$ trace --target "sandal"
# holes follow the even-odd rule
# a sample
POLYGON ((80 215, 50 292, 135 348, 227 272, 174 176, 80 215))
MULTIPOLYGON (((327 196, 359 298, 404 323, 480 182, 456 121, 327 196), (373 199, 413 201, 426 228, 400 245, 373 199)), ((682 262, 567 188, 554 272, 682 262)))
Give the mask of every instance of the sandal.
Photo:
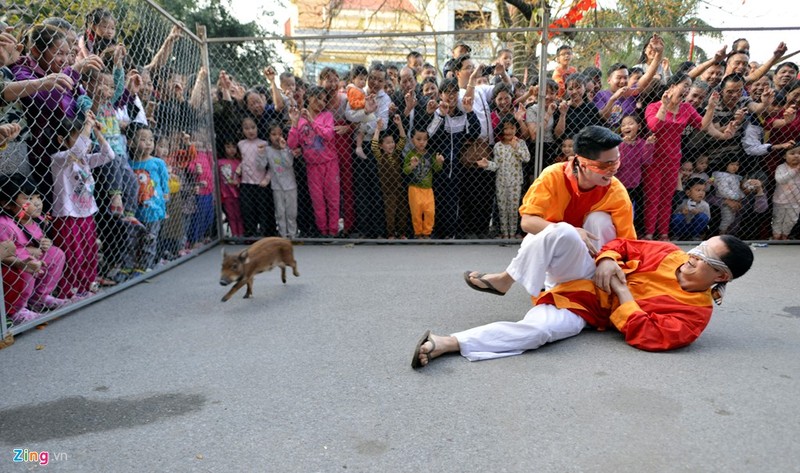
POLYGON ((436 349, 435 343, 430 337, 431 331, 427 330, 420 339, 416 346, 411 363, 411 367, 414 369, 418 369, 428 365, 422 365, 419 359, 420 352, 422 345, 427 342, 431 342, 432 346, 431 350, 425 354, 429 364, 431 359, 430 354, 436 349))
POLYGON ((473 277, 484 284, 487 287, 482 287, 478 286, 471 281, 471 275, 473 271, 465 271, 463 276, 466 283, 469 287, 477 291, 481 292, 485 292, 496 295, 504 297, 505 293, 498 290, 488 281, 484 277, 487 273, 478 273, 473 277))

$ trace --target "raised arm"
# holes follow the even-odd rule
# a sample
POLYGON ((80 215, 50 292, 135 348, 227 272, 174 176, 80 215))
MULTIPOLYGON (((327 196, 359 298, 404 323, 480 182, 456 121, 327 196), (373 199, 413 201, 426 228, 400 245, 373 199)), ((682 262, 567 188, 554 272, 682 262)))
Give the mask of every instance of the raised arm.
POLYGON ((271 65, 263 69, 263 74, 270 84, 274 107, 275 110, 278 114, 284 110, 285 106, 281 92, 277 85, 276 78, 276 71, 271 65))
POLYGON ((178 25, 174 25, 161 47, 156 53, 150 63, 145 66, 145 69, 149 70, 158 69, 164 66, 167 62, 174 46, 175 42, 182 36, 183 32, 182 28, 178 25))
POLYGON ((767 73, 782 57, 787 52, 787 47, 785 43, 781 41, 774 52, 772 57, 766 61, 761 66, 746 77, 746 82, 749 83, 756 81, 767 73))
POLYGON ((629 90, 628 95, 638 95, 649 86, 657 72, 664 53, 664 46, 663 39, 654 33, 649 42, 651 48, 655 53, 655 57, 649 64, 644 75, 642 75, 636 83, 634 87, 629 90))
POLYGON ((694 69, 690 70, 687 74, 692 80, 694 80, 702 75, 709 67, 722 61, 727 57, 727 44, 718 50, 712 58, 704 62, 697 65, 694 69))

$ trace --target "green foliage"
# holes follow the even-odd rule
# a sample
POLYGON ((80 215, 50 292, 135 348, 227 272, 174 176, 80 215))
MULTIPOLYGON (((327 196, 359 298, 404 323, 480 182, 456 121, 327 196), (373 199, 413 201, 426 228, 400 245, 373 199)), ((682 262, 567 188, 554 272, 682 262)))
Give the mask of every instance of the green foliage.
MULTIPOLYGON (((267 37, 267 32, 254 22, 243 24, 232 16, 229 10, 230 2, 219 0, 210 0, 199 5, 195 0, 162 0, 161 4, 165 10, 194 30, 197 25, 206 25, 208 38, 253 37, 267 37)), ((280 61, 272 42, 258 42, 244 43, 227 42, 209 44, 209 61, 211 68, 210 73, 212 82, 216 82, 220 70, 225 70, 235 75, 239 82, 252 85, 265 82, 261 73, 262 68, 280 61)))
MULTIPOLYGON (((590 27, 635 27, 650 28, 683 27, 689 30, 696 28, 709 28, 708 24, 695 16, 699 0, 617 0, 615 9, 600 9, 588 12, 579 26, 590 27)), ((648 32, 632 33, 605 33, 581 31, 575 34, 573 44, 576 55, 575 63, 579 68, 593 65, 595 54, 600 53, 604 67, 617 62, 633 65, 640 63, 640 56, 644 46, 652 34, 648 32)), ((690 41, 691 33, 671 33, 665 32, 660 34, 664 41, 665 47, 664 57, 670 59, 673 69, 679 63, 689 59, 690 41)), ((709 58, 707 53, 696 46, 694 52, 694 62, 701 62, 709 58)), ((697 33, 719 38, 721 34, 697 33)))
MULTIPOLYGON (((173 24, 142 0, 117 0, 112 3, 107 0, 49 0, 45 2, 32 2, 28 0, 2 0, 3 13, 0 17, 22 34, 28 26, 42 22, 46 18, 54 16, 61 17, 70 22, 78 35, 82 35, 86 27, 85 15, 94 8, 101 7, 111 10, 117 21, 118 41, 125 45, 134 63, 141 65, 147 64, 161 47, 173 24)), ((209 0, 202 2, 191 0, 161 0, 160 5, 172 16, 185 24, 189 30, 195 32, 197 25, 205 25, 208 38, 231 37, 264 37, 268 34, 254 22, 243 24, 230 13, 230 0, 209 0)), ((212 80, 216 81, 219 70, 224 69, 236 74, 242 83, 256 84, 264 81, 260 73, 263 67, 279 60, 273 45, 268 42, 247 43, 220 43, 209 45, 209 56, 212 80)), ((169 65, 176 72, 191 74, 196 72, 200 64, 199 47, 194 41, 184 39, 178 41, 173 48, 169 65)))
MULTIPOLYGON (((40 23, 48 17, 60 17, 72 24, 76 34, 81 37, 86 29, 86 14, 95 8, 105 8, 110 10, 116 19, 117 40, 127 47, 129 56, 135 64, 143 65, 150 61, 165 39, 172 25, 161 15, 144 2, 133 0, 117 0, 114 4, 101 0, 52 0, 32 4, 27 0, 5 0, 3 19, 17 31, 21 36, 28 27, 40 23)), ((197 56, 197 45, 179 44, 174 55, 185 56, 187 48, 195 48, 193 54, 197 56)))

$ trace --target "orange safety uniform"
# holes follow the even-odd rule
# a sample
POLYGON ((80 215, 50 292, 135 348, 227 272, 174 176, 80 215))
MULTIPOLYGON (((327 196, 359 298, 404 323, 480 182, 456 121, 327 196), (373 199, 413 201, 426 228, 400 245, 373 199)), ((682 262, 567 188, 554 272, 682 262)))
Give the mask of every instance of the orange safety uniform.
POLYGON ((566 222, 578 228, 582 228, 586 217, 589 213, 597 211, 610 214, 618 238, 636 239, 636 234, 633 222, 632 205, 627 191, 620 181, 613 177, 609 186, 599 186, 589 191, 581 191, 578 186, 577 176, 573 172, 573 158, 565 163, 557 163, 545 168, 526 193, 519 211, 521 215, 531 215, 538 216, 550 222, 566 222))
POLYGON ((710 289, 703 292, 686 292, 680 287, 676 275, 678 268, 689 260, 688 254, 671 243, 622 239, 615 239, 602 248, 596 259, 613 258, 626 275, 628 287, 635 300, 621 305, 616 295, 610 295, 595 286, 592 280, 578 280, 561 284, 535 298, 535 304, 548 304, 567 309, 584 319, 590 325, 601 331, 613 326, 624 335, 626 343, 640 349, 650 351, 661 351, 684 347, 697 339, 710 321, 713 301, 710 289))

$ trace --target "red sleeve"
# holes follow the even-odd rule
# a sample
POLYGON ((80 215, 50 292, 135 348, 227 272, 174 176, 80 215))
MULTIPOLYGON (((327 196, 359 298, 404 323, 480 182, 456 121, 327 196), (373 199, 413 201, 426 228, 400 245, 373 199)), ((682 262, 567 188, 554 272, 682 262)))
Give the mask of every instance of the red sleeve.
POLYGON ((640 272, 655 270, 661 263, 666 255, 680 250, 677 246, 668 242, 661 242, 638 240, 622 238, 618 238, 609 242, 601 249, 596 258, 596 262, 604 258, 612 258, 624 268, 634 269, 640 272))
POLYGON ((645 117, 648 128, 654 133, 659 131, 663 127, 664 121, 658 119, 656 115, 661 105, 661 101, 655 102, 648 105, 645 110, 645 117))
POLYGON ((610 319, 615 326, 624 336, 627 343, 636 348, 648 351, 664 351, 687 346, 697 339, 709 322, 712 310, 711 306, 698 306, 682 304, 666 294, 653 299, 649 299, 643 304, 654 309, 649 311, 643 309, 637 301, 628 302, 619 306, 611 315, 610 319))

